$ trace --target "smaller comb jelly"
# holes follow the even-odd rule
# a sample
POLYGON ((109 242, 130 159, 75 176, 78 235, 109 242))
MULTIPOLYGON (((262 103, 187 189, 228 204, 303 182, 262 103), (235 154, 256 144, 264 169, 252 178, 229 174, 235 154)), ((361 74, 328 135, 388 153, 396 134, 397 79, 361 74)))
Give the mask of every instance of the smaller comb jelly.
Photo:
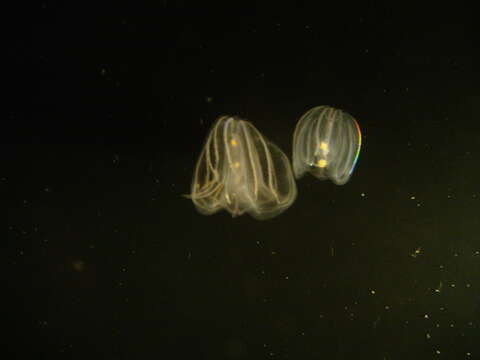
POLYGON ((294 202, 297 193, 296 186, 289 160, 283 152, 274 144, 268 141, 250 122, 234 117, 222 116, 214 124, 208 135, 204 146, 197 162, 189 195, 200 214, 209 215, 223 209, 227 210, 233 217, 248 213, 255 218, 261 220, 271 218, 286 210, 294 202))
POLYGON ((296 179, 300 178, 307 172, 322 180, 329 179, 337 185, 344 185, 350 178, 357 162, 361 146, 361 135, 360 128, 356 120, 349 114, 341 110, 326 106, 319 106, 309 110, 301 117, 296 126, 293 139, 293 169, 296 179))

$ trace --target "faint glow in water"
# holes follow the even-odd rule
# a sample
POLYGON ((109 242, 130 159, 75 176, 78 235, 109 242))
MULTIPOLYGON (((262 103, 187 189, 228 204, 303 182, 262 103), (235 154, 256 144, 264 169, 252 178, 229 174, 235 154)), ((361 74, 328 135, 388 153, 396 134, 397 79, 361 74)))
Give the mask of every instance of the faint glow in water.
POLYGON ((74 270, 80 272, 84 270, 85 268, 85 263, 83 261, 79 260, 76 260, 72 262, 72 266, 74 270))

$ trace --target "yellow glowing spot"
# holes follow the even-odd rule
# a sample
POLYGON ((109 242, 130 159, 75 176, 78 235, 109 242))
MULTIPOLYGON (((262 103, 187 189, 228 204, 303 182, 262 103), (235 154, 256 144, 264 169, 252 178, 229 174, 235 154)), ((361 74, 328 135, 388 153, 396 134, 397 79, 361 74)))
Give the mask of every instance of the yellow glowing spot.
POLYGON ((316 165, 321 168, 323 168, 327 166, 327 161, 325 159, 321 159, 317 161, 316 165))
POLYGON ((440 281, 440 282, 436 289, 435 288, 435 292, 440 293, 443 287, 443 282, 440 281))
POLYGON ((235 168, 239 168, 240 167, 240 163, 238 161, 234 163, 233 164, 234 169, 235 168))
POLYGON ((422 247, 418 247, 414 252, 415 253, 410 254, 411 257, 416 258, 419 254, 420 256, 421 250, 422 252, 422 247))
POLYGON ((322 142, 317 146, 326 153, 328 153, 329 150, 328 143, 324 142, 322 142))
POLYGON ((231 139, 230 143, 232 147, 233 146, 234 147, 238 145, 238 141, 237 143, 236 139, 231 139))

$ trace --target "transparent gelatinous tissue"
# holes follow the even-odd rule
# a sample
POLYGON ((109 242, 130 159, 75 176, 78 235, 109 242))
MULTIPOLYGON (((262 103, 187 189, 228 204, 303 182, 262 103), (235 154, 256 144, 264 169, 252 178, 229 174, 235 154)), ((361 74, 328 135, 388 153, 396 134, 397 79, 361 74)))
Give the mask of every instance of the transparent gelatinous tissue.
POLYGON ((216 121, 210 131, 196 165, 192 183, 190 197, 200 213, 210 215, 222 209, 228 210, 233 217, 248 213, 255 218, 261 220, 271 218, 286 210, 294 202, 297 193, 296 186, 289 160, 283 152, 274 144, 269 141, 249 122, 235 117, 223 116, 216 121))
POLYGON ((341 110, 326 106, 319 106, 309 110, 301 117, 296 126, 293 141, 293 168, 296 179, 301 178, 307 171, 322 180, 329 179, 339 186, 345 184, 350 178, 357 162, 361 146, 361 132, 357 121, 349 114, 341 110))

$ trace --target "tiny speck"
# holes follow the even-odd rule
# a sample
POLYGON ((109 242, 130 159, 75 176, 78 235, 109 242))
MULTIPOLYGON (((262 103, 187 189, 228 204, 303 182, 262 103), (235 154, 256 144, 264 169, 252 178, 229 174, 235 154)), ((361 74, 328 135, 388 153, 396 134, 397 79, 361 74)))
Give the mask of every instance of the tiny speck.
POLYGON ((371 290, 370 293, 373 295, 376 293, 375 290, 371 290))
POLYGON ((440 350, 436 350, 436 354, 439 354, 437 355, 441 354, 440 350))
POLYGON ((415 196, 410 196, 411 201, 412 200, 415 200, 415 196))
POLYGON ((427 315, 426 313, 424 316, 425 319, 428 319, 429 317, 428 313, 427 315))
POLYGON ((362 197, 366 197, 366 194, 365 193, 361 193, 360 196, 362 197))
POLYGON ((211 103, 213 101, 213 97, 206 97, 205 100, 207 103, 211 103))
POLYGON ((428 333, 426 333, 426 338, 429 339, 431 338, 431 335, 428 333))

